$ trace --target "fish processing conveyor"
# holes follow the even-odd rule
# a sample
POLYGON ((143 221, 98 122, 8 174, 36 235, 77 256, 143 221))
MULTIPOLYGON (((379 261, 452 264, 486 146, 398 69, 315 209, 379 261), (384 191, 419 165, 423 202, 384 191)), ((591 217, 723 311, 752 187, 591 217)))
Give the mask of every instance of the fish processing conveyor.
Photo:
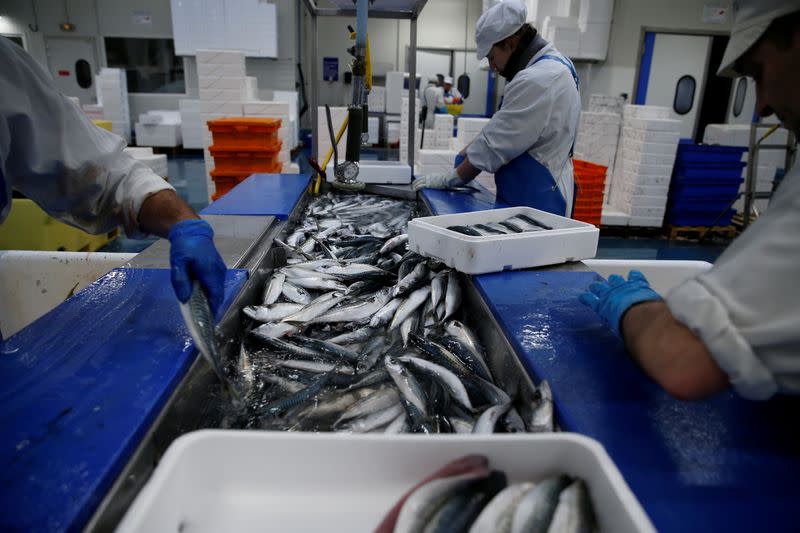
MULTIPOLYGON (((3 377, 0 453, 4 485, 0 498, 1 530, 63 531, 70 530, 111 531, 169 443, 183 432, 220 423, 214 404, 218 387, 208 368, 193 352, 170 287, 166 244, 159 243, 133 260, 131 268, 117 269, 0 345, 0 367, 3 377)), ((659 531, 753 530, 766 524, 773 531, 794 530, 794 505, 800 493, 795 480, 800 472, 799 442, 789 417, 799 408, 797 399, 782 397, 766 402, 746 402, 728 391, 702 403, 673 400, 640 372, 628 358, 621 343, 576 297, 598 276, 581 264, 475 276, 466 287, 467 316, 491 354, 505 388, 523 391, 542 378, 551 383, 560 428, 594 437, 603 444, 659 531)), ((257 289, 284 256, 270 244, 301 213, 309 175, 254 175, 204 212, 217 232, 217 243, 229 267, 224 310, 219 329, 223 338, 234 338, 240 325, 239 309, 255 299, 257 289)), ((506 207, 484 189, 472 194, 426 191, 420 195, 422 211, 441 214, 506 207)))

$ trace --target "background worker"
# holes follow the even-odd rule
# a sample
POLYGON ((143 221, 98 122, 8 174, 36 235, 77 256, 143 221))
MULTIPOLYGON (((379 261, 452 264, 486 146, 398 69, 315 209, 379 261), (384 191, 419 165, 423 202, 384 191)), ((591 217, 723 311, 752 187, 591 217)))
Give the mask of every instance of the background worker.
MULTIPOLYGON (((671 394, 682 399, 699 399, 732 386, 741 396, 751 399, 765 399, 779 392, 800 394, 800 206, 800 173, 796 164, 787 174, 773 196, 769 209, 726 249, 711 269, 673 289, 664 300, 653 291, 640 273, 631 272, 627 281, 614 274, 607 282, 593 284, 580 300, 597 312, 624 340, 630 354, 643 370, 671 394)), ((775 113, 786 128, 800 136, 800 97, 797 92, 800 81, 800 0, 742 0, 733 4, 734 24, 719 74, 726 76, 752 76, 757 86, 756 110, 763 118, 775 113)))
POLYGON ((457 88, 453 87, 453 78, 450 76, 445 76, 443 82, 443 92, 444 102, 447 104, 459 104, 463 102, 463 99, 461 94, 457 88))
POLYGON ((434 125, 434 113, 446 113, 443 88, 438 85, 438 76, 431 76, 428 80, 428 84, 423 92, 423 101, 422 105, 427 108, 427 112, 425 116, 425 125, 426 129, 431 129, 434 125))
POLYGON ((0 38, 0 186, 0 224, 11 210, 12 187, 39 205, 50 215, 68 224, 95 234, 108 232, 121 225, 130 237, 152 234, 170 239, 171 280, 179 301, 188 301, 191 291, 191 279, 196 277, 206 289, 213 310, 217 309, 223 298, 226 267, 213 243, 213 230, 175 192, 167 182, 144 165, 123 152, 125 140, 94 125, 82 111, 58 91, 47 73, 21 48, 7 39, 0 38))
POLYGON ((476 25, 477 59, 488 58, 490 67, 507 79, 502 106, 474 140, 457 158, 457 167, 445 173, 426 175, 415 180, 413 188, 445 188, 463 184, 473 179, 482 171, 494 173, 498 198, 511 206, 527 206, 566 216, 571 215, 574 196, 572 154, 580 113, 579 79, 570 60, 558 52, 552 44, 543 39, 527 21, 527 9, 520 0, 507 0, 493 6, 480 17, 476 25))

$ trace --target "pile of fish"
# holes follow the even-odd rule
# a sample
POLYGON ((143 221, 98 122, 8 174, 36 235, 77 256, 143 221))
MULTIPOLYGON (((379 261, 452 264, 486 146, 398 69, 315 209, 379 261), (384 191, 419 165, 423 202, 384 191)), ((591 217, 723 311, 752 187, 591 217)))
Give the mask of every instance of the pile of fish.
POLYGON ((447 227, 447 229, 464 235, 481 237, 485 236, 500 235, 550 230, 554 228, 524 214, 518 214, 503 221, 469 225, 456 225, 447 227))
POLYGON ((327 194, 312 200, 300 222, 279 245, 287 251, 287 264, 275 270, 266 283, 260 303, 242 310, 246 334, 239 349, 238 361, 227 364, 226 378, 233 382, 246 407, 225 424, 234 427, 313 431, 463 433, 553 431, 553 405, 549 388, 545 382, 537 390, 537 403, 521 417, 511 397, 495 384, 482 347, 473 332, 460 321, 462 289, 458 273, 407 250, 406 224, 413 215, 413 203, 369 195, 327 194))
POLYGON ((537 483, 529 482, 508 484, 505 473, 489 469, 487 457, 473 455, 463 457, 446 465, 413 487, 396 503, 376 529, 375 533, 448 532, 490 533, 500 531, 512 533, 537 532, 571 533, 596 531, 596 521, 587 487, 583 481, 563 475, 553 476, 537 483))

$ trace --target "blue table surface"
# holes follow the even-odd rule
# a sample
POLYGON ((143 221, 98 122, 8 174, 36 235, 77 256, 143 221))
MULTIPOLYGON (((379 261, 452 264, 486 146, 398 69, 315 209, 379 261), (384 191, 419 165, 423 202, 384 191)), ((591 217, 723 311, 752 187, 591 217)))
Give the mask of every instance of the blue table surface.
POLYGON ((286 220, 292 212, 299 201, 308 185, 311 178, 311 174, 253 174, 242 182, 229 192, 203 210, 200 214, 215 215, 229 215, 274 216, 280 220, 286 220))
MULTIPOLYGON (((0 493, 0 531, 81 531, 197 355, 185 326, 170 281, 169 269, 115 269, 24 329, 0 344, 0 374, 2 378, 0 421, 0 469, 3 483, 0 493)), ((220 313, 227 308, 246 280, 247 272, 236 270, 227 273, 225 300, 220 313)))
POLYGON ((494 194, 476 181, 474 181, 469 184, 479 190, 474 193, 453 192, 433 189, 423 189, 421 195, 423 199, 429 207, 433 215, 444 215, 477 211, 493 209, 506 208, 510 206, 501 201, 496 199, 494 194))

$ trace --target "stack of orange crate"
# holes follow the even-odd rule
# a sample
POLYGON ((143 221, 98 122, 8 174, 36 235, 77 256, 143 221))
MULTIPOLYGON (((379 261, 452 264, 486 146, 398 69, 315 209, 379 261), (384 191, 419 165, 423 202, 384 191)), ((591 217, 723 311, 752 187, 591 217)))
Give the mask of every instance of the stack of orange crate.
POLYGON ((581 221, 593 224, 599 227, 601 223, 602 212, 604 197, 604 190, 607 167, 582 160, 573 160, 574 172, 577 194, 572 218, 581 221))
POLYGON ((217 119, 207 122, 212 135, 213 144, 208 148, 214 160, 214 168, 210 174, 216 185, 216 193, 211 197, 215 201, 253 173, 281 173, 283 164, 278 160, 282 142, 278 139, 278 131, 281 125, 281 119, 261 118, 245 118, 238 117, 217 119))

